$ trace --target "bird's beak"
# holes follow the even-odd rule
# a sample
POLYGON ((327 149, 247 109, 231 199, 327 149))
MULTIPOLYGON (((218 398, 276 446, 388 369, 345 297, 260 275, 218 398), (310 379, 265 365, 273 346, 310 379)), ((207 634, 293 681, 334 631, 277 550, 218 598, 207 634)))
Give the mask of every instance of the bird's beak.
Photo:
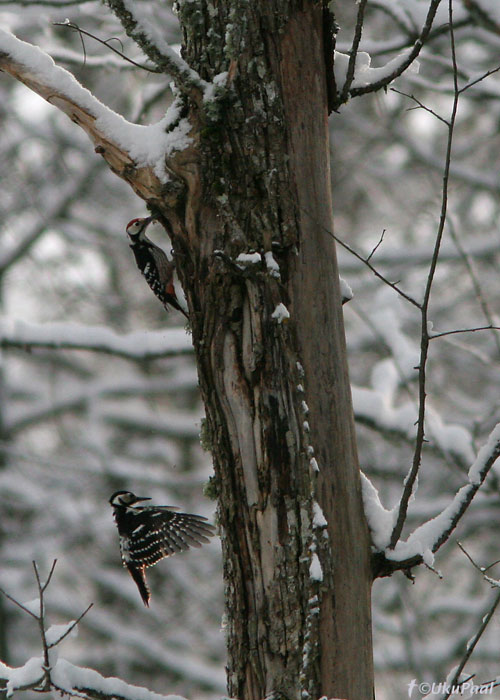
POLYGON ((136 497, 135 502, 138 502, 147 500, 151 500, 151 497, 136 497))

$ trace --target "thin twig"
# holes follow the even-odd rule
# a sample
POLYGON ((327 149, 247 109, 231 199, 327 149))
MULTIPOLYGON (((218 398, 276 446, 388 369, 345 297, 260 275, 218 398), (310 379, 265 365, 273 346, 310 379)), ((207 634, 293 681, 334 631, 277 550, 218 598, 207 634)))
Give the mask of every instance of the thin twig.
POLYGON ((489 324, 491 325, 460 329, 456 329, 437 333, 433 333, 429 334, 429 340, 434 340, 434 339, 450 335, 481 331, 490 330, 500 330, 500 327, 489 324))
POLYGON ((381 236, 378 242, 372 250, 366 259, 366 262, 369 262, 379 247, 382 243, 383 242, 386 231, 386 229, 383 229, 381 236))
MULTIPOLYGON (((450 234, 461 257, 468 273, 475 293, 484 316, 492 329, 496 329, 494 315, 483 293, 482 287, 475 269, 474 263, 471 257, 464 248, 456 230, 452 220, 449 220, 449 226, 450 234)), ((500 354, 500 339, 496 333, 493 334, 498 353, 500 354)))
POLYGON ((93 39, 99 43, 105 46, 126 61, 135 66, 148 72, 157 74, 163 72, 158 68, 154 69, 140 64, 126 56, 123 52, 116 49, 107 42, 113 40, 121 41, 115 37, 113 37, 107 40, 103 40, 88 31, 82 29, 75 23, 67 21, 65 22, 54 22, 53 25, 68 28, 79 33, 82 44, 84 55, 84 66, 86 59, 86 54, 85 47, 82 36, 83 35, 93 39))
POLYGON ((449 121, 427 106, 412 94, 406 93, 402 91, 395 88, 391 88, 391 92, 394 92, 398 94, 414 101, 418 107, 410 108, 407 111, 414 109, 420 108, 429 113, 449 127, 449 121))
POLYGON ((500 65, 495 68, 489 70, 477 78, 473 80, 464 86, 459 90, 459 94, 461 94, 485 79, 491 75, 496 73, 496 72, 500 71, 500 65))
POLYGON ((26 613, 38 621, 39 617, 25 606, 18 601, 14 598, 2 588, 0 586, 0 593, 1 593, 9 600, 26 613))
POLYGON ((50 665, 49 648, 46 637, 45 622, 45 609, 44 592, 52 576, 57 560, 54 560, 52 566, 45 584, 42 584, 38 567, 35 561, 32 561, 39 593, 39 611, 38 623, 43 650, 44 664, 43 663, 44 675, 44 681, 41 689, 45 692, 49 691, 51 686, 50 673, 50 665))
POLYGON ((48 644, 48 649, 52 648, 56 646, 72 632, 73 630, 94 605, 93 603, 90 603, 87 608, 83 611, 77 619, 73 621, 71 625, 67 629, 63 635, 56 641, 52 643, 48 644))
MULTIPOLYGON (((459 664, 456 669, 453 677, 449 684, 449 689, 442 700, 447 700, 451 695, 453 687, 458 684, 458 680, 466 664, 472 655, 474 650, 492 618, 500 602, 500 591, 498 591, 486 615, 482 616, 482 620, 481 624, 473 638, 468 643, 465 652, 459 664)), ((477 565, 459 541, 458 546, 471 562, 475 568, 482 572, 485 571, 477 565)), ((482 684, 485 688, 487 684, 482 684)))
POLYGON ((453 69, 454 96, 450 119, 447 125, 448 132, 442 189, 440 218, 421 308, 421 329, 420 358, 418 368, 419 402, 416 442, 412 465, 405 482, 403 492, 399 506, 397 519, 390 539, 390 549, 394 548, 400 537, 406 520, 407 510, 413 491, 420 467, 425 436, 426 384, 426 370, 430 339, 428 323, 428 315, 431 293, 436 270, 447 217, 448 199, 448 187, 454 130, 460 97, 458 85, 458 71, 453 24, 452 0, 449 0, 448 12, 449 16, 450 40, 453 69))
POLYGON ((412 297, 403 291, 397 284, 390 281, 383 275, 369 262, 369 257, 368 259, 359 254, 358 252, 333 233, 333 232, 323 225, 316 221, 316 217, 305 208, 301 207, 301 210, 317 223, 323 231, 329 235, 340 245, 368 267, 374 274, 378 278, 393 289, 401 296, 413 305, 420 309, 421 305, 412 297))

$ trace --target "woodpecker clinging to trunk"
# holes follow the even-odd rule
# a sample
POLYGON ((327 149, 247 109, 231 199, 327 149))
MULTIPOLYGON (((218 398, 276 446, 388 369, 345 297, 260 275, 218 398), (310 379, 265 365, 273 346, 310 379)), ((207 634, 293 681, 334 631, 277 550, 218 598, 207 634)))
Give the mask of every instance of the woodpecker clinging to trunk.
POLYGON ((164 558, 187 549, 192 546, 199 547, 215 534, 215 528, 202 516, 177 512, 176 507, 164 506, 136 506, 136 503, 151 499, 147 497, 139 497, 128 491, 121 490, 114 493, 109 500, 112 507, 120 539, 120 549, 123 565, 127 568, 138 588, 145 606, 149 606, 150 594, 146 579, 145 568, 155 564, 164 558))
POLYGON ((156 218, 154 217, 132 219, 125 228, 130 240, 130 246, 134 254, 137 266, 143 275, 152 291, 163 304, 167 312, 170 306, 178 310, 188 319, 187 308, 184 295, 177 276, 175 260, 169 260, 164 251, 147 237, 145 232, 149 224, 156 218))

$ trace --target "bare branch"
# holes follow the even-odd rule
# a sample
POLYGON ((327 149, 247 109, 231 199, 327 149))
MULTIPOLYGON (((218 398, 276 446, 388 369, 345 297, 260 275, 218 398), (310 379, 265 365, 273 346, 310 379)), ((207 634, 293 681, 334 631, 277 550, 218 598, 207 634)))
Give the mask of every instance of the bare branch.
POLYGON ((29 615, 38 621, 38 616, 18 601, 8 593, 4 589, 0 587, 0 591, 5 597, 22 610, 29 615))
MULTIPOLYGON (((484 316, 491 328, 495 329, 495 318, 488 302, 484 296, 481 284, 478 277, 472 257, 464 248, 452 220, 449 223, 450 234, 463 261, 473 286, 473 288, 484 316)), ((494 338, 498 352, 500 353, 500 339, 495 332, 494 338)))
POLYGON ((80 614, 80 616, 69 625, 67 630, 62 634, 60 638, 56 641, 47 645, 49 649, 55 647, 71 633, 83 618, 87 614, 94 604, 90 603, 86 609, 80 614))
MULTIPOLYGON (((485 614, 480 617, 482 621, 476 633, 468 643, 464 654, 456 669, 453 677, 449 683, 450 689, 446 694, 442 700, 446 700, 450 697, 452 687, 458 685, 460 676, 465 666, 472 655, 474 650, 492 618, 500 602, 500 590, 496 595, 485 614)), ((475 562, 465 549, 460 542, 457 542, 458 546, 477 570, 484 576, 484 569, 475 562)))
MULTIPOLYGON (((322 230, 329 235, 340 245, 348 251, 355 257, 366 265, 378 278, 397 292, 401 296, 419 309, 421 308, 420 304, 412 297, 403 291, 397 284, 390 281, 375 268, 369 261, 371 255, 367 258, 365 258, 327 228, 318 223, 322 230)), ((312 216, 308 210, 302 208, 302 211, 312 218, 312 216)))
POLYGON ((426 369, 430 342, 428 316, 431 293, 436 270, 447 217, 448 201, 448 185, 450 174, 451 157, 454 131, 460 95, 458 85, 458 70, 456 57, 452 8, 452 0, 449 0, 449 18, 451 51, 454 70, 453 80, 454 86, 454 96, 450 119, 447 125, 448 134, 445 161, 443 173, 440 218, 421 308, 421 330, 420 357, 418 369, 419 399, 419 408, 415 449, 411 468, 405 480, 402 497, 399 505, 398 516, 391 536, 390 547, 394 548, 401 535, 406 518, 408 505, 411 498, 420 467, 425 436, 426 380, 426 369))
MULTIPOLYGON (((447 126, 449 126, 449 120, 444 118, 432 109, 427 106, 418 99, 412 94, 406 93, 395 88, 391 88, 391 91, 410 99, 416 103, 417 107, 423 109, 442 122, 447 126)), ((408 108, 411 109, 417 109, 416 108, 408 108)))
POLYGON ((437 333, 433 333, 429 334, 429 340, 434 340, 434 339, 450 335, 481 331, 490 330, 500 330, 500 326, 489 325, 462 329, 456 329, 437 333))
POLYGON ((370 253, 366 259, 366 262, 369 262, 370 260, 376 252, 379 247, 382 243, 387 229, 383 229, 381 236, 379 240, 370 253))
POLYGON ((339 103, 343 103, 347 101, 349 96, 349 92, 354 79, 355 73, 356 61, 363 28, 365 8, 366 8, 367 0, 360 0, 358 6, 358 10, 355 30, 351 49, 349 53, 349 59, 345 82, 343 86, 341 94, 339 98, 339 103))

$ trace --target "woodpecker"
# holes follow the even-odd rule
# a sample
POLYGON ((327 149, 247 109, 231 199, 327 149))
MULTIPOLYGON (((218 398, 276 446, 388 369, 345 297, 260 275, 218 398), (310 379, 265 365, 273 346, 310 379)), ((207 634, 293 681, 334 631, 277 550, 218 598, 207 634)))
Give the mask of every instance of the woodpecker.
POLYGON ((178 280, 175 260, 169 260, 164 251, 147 237, 145 232, 148 226, 156 217, 148 217, 144 218, 135 218, 128 223, 126 229, 130 242, 130 247, 134 254, 137 265, 149 286, 158 299, 163 303, 164 307, 168 311, 170 306, 178 310, 188 319, 187 308, 184 296, 178 280))
POLYGON ((138 588, 145 606, 149 608, 150 592, 146 579, 145 568, 155 564, 164 558, 188 549, 190 546, 199 547, 215 534, 215 528, 202 516, 178 512, 177 508, 169 506, 136 506, 135 504, 151 499, 147 497, 138 497, 129 491, 121 490, 112 494, 109 500, 118 530, 121 555, 123 566, 127 568, 138 588))

